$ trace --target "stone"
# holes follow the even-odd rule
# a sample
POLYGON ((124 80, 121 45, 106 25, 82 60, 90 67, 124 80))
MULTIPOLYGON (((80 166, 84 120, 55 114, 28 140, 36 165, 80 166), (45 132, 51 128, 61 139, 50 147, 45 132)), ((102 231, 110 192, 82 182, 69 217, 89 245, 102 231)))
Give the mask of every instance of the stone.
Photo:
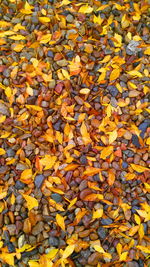
POLYGON ((54 56, 53 52, 50 50, 49 50, 47 54, 47 56, 53 58, 54 56))
POLYGON ((54 247, 58 247, 59 245, 59 239, 56 237, 49 237, 48 241, 50 246, 54 247))
POLYGON ((117 96, 119 92, 117 88, 115 88, 117 87, 113 85, 109 85, 108 87, 107 85, 107 89, 112 96, 115 97, 117 96))
POLYGON ((131 140, 132 136, 132 133, 128 131, 126 131, 123 136, 124 136, 125 139, 130 140, 131 140))
POLYGON ((16 225, 14 224, 10 224, 6 226, 8 231, 10 235, 11 236, 15 235, 16 231, 16 225))
POLYGON ((61 202, 62 200, 62 196, 60 194, 56 193, 52 193, 51 196, 52 199, 57 203, 61 202))
POLYGON ((74 21, 74 17, 70 14, 68 14, 66 18, 66 21, 71 23, 72 22, 74 21))
POLYGON ((83 155, 80 157, 80 161, 82 165, 86 165, 87 163, 87 159, 85 155, 83 155))
POLYGON ((150 127, 150 120, 146 120, 140 124, 138 128, 140 129, 138 130, 141 130, 140 136, 143 138, 144 138, 144 135, 148 127, 150 127))
POLYGON ((36 236, 44 230, 44 223, 45 222, 41 221, 39 222, 34 226, 32 230, 32 234, 36 236))
POLYGON ((129 93, 129 97, 132 98, 132 97, 136 97, 141 93, 139 91, 135 90, 131 90, 129 93))
POLYGON ((15 184, 15 188, 18 190, 25 189, 23 188, 27 185, 21 182, 22 181, 17 180, 15 184))
POLYGON ((134 55, 138 52, 141 51, 141 48, 138 48, 139 44, 139 42, 137 41, 131 40, 128 45, 127 44, 126 51, 127 55, 134 55))
POLYGON ((38 189, 41 188, 42 185, 44 181, 44 177, 45 179, 44 175, 40 174, 41 175, 37 175, 34 180, 35 185, 38 189))
POLYGON ((12 149, 10 148, 6 150, 6 152, 8 157, 14 157, 15 155, 15 151, 12 149))
POLYGON ((105 228, 101 227, 99 227, 97 232, 100 239, 102 239, 102 240, 106 238, 107 230, 105 228))
POLYGON ((54 125, 53 123, 53 126, 56 131, 60 131, 61 127, 62 121, 60 118, 54 125))
POLYGON ((9 116, 10 114, 9 110, 7 106, 1 102, 0 103, 0 113, 4 115, 9 116))
POLYGON ((96 252, 92 253, 88 258, 88 264, 91 266, 96 266, 98 263, 101 256, 100 257, 100 253, 96 252))
POLYGON ((105 219, 102 218, 101 220, 101 224, 104 225, 109 225, 113 223, 113 220, 109 218, 105 219))
POLYGON ((63 67, 68 65, 68 63, 66 59, 61 59, 63 60, 58 60, 57 63, 58 66, 63 67))
POLYGON ((131 261, 133 262, 128 262, 126 263, 126 267, 139 267, 138 263, 135 261, 131 261))
POLYGON ((133 134, 132 137, 131 142, 132 140, 132 144, 136 146, 138 148, 140 148, 140 145, 139 140, 137 135, 133 134))

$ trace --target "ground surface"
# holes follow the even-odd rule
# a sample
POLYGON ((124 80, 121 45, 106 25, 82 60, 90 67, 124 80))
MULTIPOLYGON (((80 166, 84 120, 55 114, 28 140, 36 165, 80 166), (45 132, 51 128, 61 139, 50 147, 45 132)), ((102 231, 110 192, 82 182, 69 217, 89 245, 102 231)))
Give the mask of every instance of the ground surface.
POLYGON ((150 250, 150 208, 149 203, 150 199, 149 150, 150 143, 149 90, 150 70, 149 66, 150 44, 149 36, 150 22, 150 4, 147 0, 135 1, 122 0, 118 1, 83 1, 69 0, 57 1, 49 0, 37 1, 3 0, 0 5, 0 262, 0 266, 5 267, 11 266, 20 267, 94 266, 101 267, 113 266, 134 267, 145 267, 150 266, 149 254, 150 250))

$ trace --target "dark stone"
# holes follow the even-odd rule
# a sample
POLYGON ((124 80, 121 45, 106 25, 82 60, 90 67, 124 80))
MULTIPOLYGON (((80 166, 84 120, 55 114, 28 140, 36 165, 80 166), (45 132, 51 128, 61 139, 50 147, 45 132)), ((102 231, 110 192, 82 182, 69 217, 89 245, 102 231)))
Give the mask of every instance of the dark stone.
POLYGON ((138 128, 140 129, 138 130, 141 130, 140 136, 143 138, 144 138, 144 135, 147 129, 150 125, 150 120, 146 120, 140 124, 138 128))
POLYGON ((7 152, 7 156, 10 157, 14 157, 15 155, 15 151, 13 149, 9 148, 6 152, 7 152))
POLYGON ((37 188, 41 188, 42 185, 44 181, 44 176, 41 174, 36 176, 34 181, 35 185, 37 188))
POLYGON ((53 126, 56 131, 60 131, 61 126, 62 122, 62 120, 60 118, 53 126))
POLYGON ((82 165, 86 165, 87 163, 87 159, 85 155, 83 155, 80 157, 80 161, 82 165))
POLYGON ((137 199, 135 199, 131 202, 132 206, 135 206, 139 204, 139 200, 137 199))
POLYGON ((56 202, 57 202, 57 203, 62 201, 62 196, 56 193, 52 193, 51 196, 52 199, 56 202))
POLYGON ((11 253, 16 252, 14 244, 11 242, 10 241, 7 245, 7 246, 9 253, 11 253))
POLYGON ((128 157, 133 157, 134 156, 134 152, 131 150, 128 149, 122 152, 128 157))
POLYGON ((101 224, 104 225, 109 225, 113 223, 113 220, 109 218, 105 219, 101 219, 101 224))
POLYGON ((24 252, 22 254, 22 258, 30 257, 35 255, 38 254, 38 249, 36 248, 30 251, 24 252))
POLYGON ((133 145, 134 145, 138 148, 140 148, 140 145, 139 140, 137 135, 133 134, 132 137, 131 142, 132 140, 133 145))
POLYGON ((138 261, 139 267, 144 267, 144 263, 142 259, 139 259, 138 261))
POLYGON ((122 168, 125 169, 128 167, 128 163, 123 161, 122 164, 122 168))
POLYGON ((47 56, 53 58, 54 56, 53 52, 50 50, 49 50, 47 54, 47 56))
POLYGON ((17 190, 24 189, 24 187, 27 185, 21 182, 22 181, 17 180, 15 184, 15 187, 17 190))
POLYGON ((74 51, 70 51, 65 55, 69 58, 73 58, 74 56, 74 51))
POLYGON ((137 211, 135 211, 140 209, 140 207, 138 206, 134 206, 131 208, 131 212, 134 214, 138 212, 137 211))
POLYGON ((48 239, 49 243, 49 245, 53 247, 58 247, 59 245, 59 239, 56 237, 49 237, 49 241, 48 239))
POLYGON ((97 232, 100 239, 102 239, 102 240, 106 238, 107 232, 108 231, 104 228, 103 227, 99 227, 97 232))
POLYGON ((107 89, 112 96, 115 97, 117 96, 119 92, 117 88, 115 86, 111 85, 107 86, 107 89))

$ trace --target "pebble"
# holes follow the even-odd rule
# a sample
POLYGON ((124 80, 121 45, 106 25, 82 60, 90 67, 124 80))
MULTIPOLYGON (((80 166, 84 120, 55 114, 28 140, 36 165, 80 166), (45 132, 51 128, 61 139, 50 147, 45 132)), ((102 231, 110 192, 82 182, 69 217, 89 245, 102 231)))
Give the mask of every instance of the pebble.
POLYGON ((138 128, 140 129, 138 130, 141 130, 140 136, 143 138, 144 138, 144 135, 148 127, 150 127, 150 120, 147 120, 146 122, 146 120, 140 124, 138 128))
POLYGON ((99 238, 103 240, 104 239, 105 239, 107 234, 107 230, 105 228, 101 227, 99 227, 97 231, 99 238))
POLYGON ((17 190, 24 189, 24 188, 26 185, 20 181, 18 179, 15 184, 15 187, 17 190))
POLYGON ((101 220, 101 224, 104 225, 109 225, 113 223, 113 220, 109 218, 105 219, 102 218, 101 220))
POLYGON ((61 202, 62 200, 62 196, 61 195, 56 193, 52 193, 51 196, 52 199, 57 203, 61 202))
POLYGON ((139 267, 139 264, 135 261, 131 261, 133 262, 128 262, 126 263, 126 267, 139 267))
POLYGON ((139 44, 139 42, 137 41, 131 40, 127 46, 126 49, 126 53, 129 55, 133 55, 142 50, 140 49, 142 48, 138 48, 139 44))
POLYGON ((56 237, 49 237, 48 241, 50 246, 54 247, 58 247, 59 245, 59 239, 56 237))
POLYGON ((101 256, 100 257, 100 253, 96 252, 92 253, 88 258, 88 263, 90 266, 94 266, 95 264, 95 267, 98 263, 101 256))
POLYGON ((74 21, 74 17, 70 14, 69 15, 68 14, 66 18, 67 22, 69 22, 70 23, 74 21))
POLYGON ((62 123, 62 120, 58 120, 54 125, 53 123, 53 126, 56 131, 60 131, 62 123))
POLYGON ((40 174, 41 175, 37 175, 34 180, 35 185, 37 188, 41 188, 41 187, 43 183, 45 178, 44 175, 40 174))
POLYGON ((57 63, 58 66, 63 67, 68 65, 68 63, 66 59, 61 59, 63 60, 58 60, 57 63))
POLYGON ((10 114, 9 110, 7 106, 1 102, 0 103, 0 113, 4 115, 9 116, 10 114))
POLYGON ((36 236, 44 230, 44 223, 45 222, 41 221, 39 222, 34 226, 32 230, 32 234, 36 236))
POLYGON ((115 97, 117 96, 119 91, 118 90, 115 86, 111 85, 107 86, 107 89, 112 96, 115 97))
POLYGON ((14 157, 15 155, 15 151, 13 149, 9 148, 6 152, 8 157, 14 157))
POLYGON ((88 195, 92 193, 92 190, 87 188, 87 189, 82 190, 80 193, 80 199, 82 200, 88 195))
POLYGON ((139 140, 137 135, 133 134, 132 137, 131 142, 132 140, 132 144, 136 146, 138 148, 140 148, 140 145, 139 140))
POLYGON ((132 133, 128 131, 126 131, 123 136, 124 136, 125 139, 130 140, 131 140, 132 136, 132 133))
POLYGON ((80 161, 82 165, 86 165, 87 163, 87 159, 85 155, 83 155, 80 157, 80 161))
POLYGON ((10 225, 7 225, 7 229, 10 235, 11 236, 15 235, 16 231, 16 225, 12 224, 8 224, 10 225))

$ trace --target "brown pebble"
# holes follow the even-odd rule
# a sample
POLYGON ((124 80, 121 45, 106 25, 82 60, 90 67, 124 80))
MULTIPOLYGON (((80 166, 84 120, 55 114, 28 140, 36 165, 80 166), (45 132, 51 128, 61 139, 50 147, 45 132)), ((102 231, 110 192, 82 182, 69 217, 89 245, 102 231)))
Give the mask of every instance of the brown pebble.
POLYGON ((88 259, 88 264, 92 266, 97 265, 101 256, 100 257, 100 253, 96 252, 95 252, 91 254, 88 259))
POLYGON ((84 230, 86 231, 79 232, 79 237, 82 238, 89 236, 90 232, 90 230, 84 230))
POLYGON ((88 195, 92 193, 92 190, 87 188, 88 189, 84 189, 80 194, 80 199, 83 200, 84 200, 84 198, 88 195))

